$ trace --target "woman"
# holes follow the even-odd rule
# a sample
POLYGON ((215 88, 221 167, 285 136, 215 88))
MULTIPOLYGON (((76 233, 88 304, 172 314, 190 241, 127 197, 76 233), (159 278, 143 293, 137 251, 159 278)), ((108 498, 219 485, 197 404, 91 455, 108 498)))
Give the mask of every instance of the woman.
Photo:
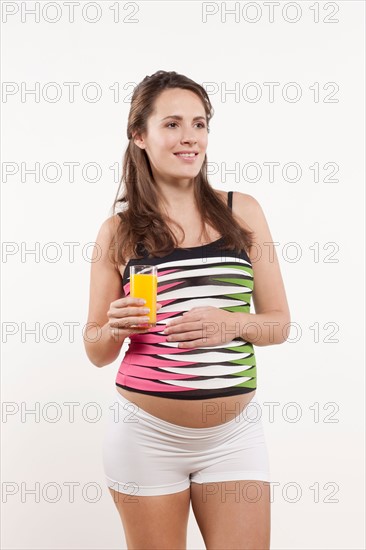
POLYGON ((93 328, 84 337, 86 352, 92 363, 101 368, 117 359, 125 338, 130 337, 130 344, 117 373, 118 418, 109 421, 104 443, 104 464, 107 482, 123 523, 128 548, 185 548, 190 501, 207 548, 270 548, 269 464, 258 403, 255 399, 256 369, 254 347, 282 343, 287 339, 290 316, 278 261, 264 214, 257 200, 242 192, 228 193, 213 189, 208 181, 206 152, 212 107, 205 89, 188 78, 173 72, 159 71, 144 79, 135 89, 132 97, 127 133, 129 142, 123 164, 124 193, 113 204, 123 203, 124 208, 102 224, 96 240, 95 258, 99 260, 92 263, 88 322, 93 328), (138 264, 152 264, 158 266, 158 306, 156 326, 146 330, 145 308, 138 298, 129 297, 129 266, 138 264), (252 295, 256 313, 249 313, 252 295))

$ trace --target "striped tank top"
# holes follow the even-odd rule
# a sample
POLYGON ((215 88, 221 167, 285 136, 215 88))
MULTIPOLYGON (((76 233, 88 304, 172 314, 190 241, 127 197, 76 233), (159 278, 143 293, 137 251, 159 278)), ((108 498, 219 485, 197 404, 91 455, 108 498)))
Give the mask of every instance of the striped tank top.
MULTIPOLYGON (((249 256, 244 252, 237 254, 233 251, 216 247, 224 240, 222 238, 208 244, 187 248, 175 248, 173 252, 161 258, 149 258, 146 250, 143 258, 129 260, 124 271, 123 284, 125 296, 130 295, 129 266, 147 264, 157 266, 158 283, 157 288, 157 300, 162 306, 157 313, 156 325, 144 334, 131 334, 129 346, 117 372, 116 385, 127 390, 168 398, 193 400, 229 396, 252 392, 256 389, 256 361, 252 343, 246 342, 241 338, 233 338, 229 343, 186 349, 177 347, 179 342, 166 342, 166 335, 162 334, 167 319, 173 319, 194 307, 213 306, 229 312, 242 312, 249 313, 254 282, 252 265, 249 256)), ((232 191, 227 194, 230 209, 232 204, 232 191)))

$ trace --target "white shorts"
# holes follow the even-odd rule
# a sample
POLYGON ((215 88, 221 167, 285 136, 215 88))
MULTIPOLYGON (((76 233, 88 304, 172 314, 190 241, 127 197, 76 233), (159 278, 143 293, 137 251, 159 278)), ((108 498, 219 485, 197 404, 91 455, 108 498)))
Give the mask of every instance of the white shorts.
POLYGON ((192 483, 208 483, 237 480, 249 480, 270 481, 269 459, 261 419, 261 407, 254 397, 241 414, 220 425, 206 428, 194 428, 177 425, 158 418, 145 411, 121 395, 116 388, 116 398, 109 407, 103 444, 103 462, 105 475, 108 487, 122 493, 140 496, 149 496, 170 494, 186 490, 192 483))

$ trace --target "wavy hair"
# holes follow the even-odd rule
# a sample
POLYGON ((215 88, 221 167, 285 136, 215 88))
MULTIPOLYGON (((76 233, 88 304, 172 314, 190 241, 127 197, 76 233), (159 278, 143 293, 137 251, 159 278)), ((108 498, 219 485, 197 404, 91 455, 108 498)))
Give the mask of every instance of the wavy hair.
MULTIPOLYGON (((159 206, 160 190, 155 183, 146 151, 134 144, 134 134, 147 132, 147 122, 154 109, 155 102, 161 92, 167 89, 178 88, 189 90, 195 93, 201 100, 205 110, 208 132, 210 121, 213 115, 213 109, 206 90, 194 81, 185 76, 172 71, 168 72, 160 70, 150 76, 146 76, 135 88, 132 96, 127 128, 127 137, 129 141, 123 159, 122 175, 113 205, 113 213, 121 217, 114 238, 114 260, 116 265, 125 265, 130 258, 143 258, 141 246, 148 252, 149 256, 161 257, 173 252, 179 243, 167 223, 174 224, 184 233, 184 229, 162 212, 159 206), (121 205, 122 209, 118 213, 116 208, 121 205)), ((217 230, 223 238, 222 248, 234 249, 240 252, 248 250, 253 242, 253 233, 241 226, 228 206, 209 184, 207 174, 207 155, 205 155, 200 171, 194 179, 194 199, 201 218, 203 233, 207 238, 206 223, 217 230)))

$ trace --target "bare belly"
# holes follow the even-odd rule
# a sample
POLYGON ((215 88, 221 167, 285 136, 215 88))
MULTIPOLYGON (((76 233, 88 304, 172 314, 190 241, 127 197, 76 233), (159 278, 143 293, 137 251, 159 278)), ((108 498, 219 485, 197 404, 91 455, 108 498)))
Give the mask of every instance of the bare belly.
POLYGON ((239 395, 208 399, 198 400, 188 400, 165 398, 135 392, 116 386, 119 393, 142 409, 154 416, 171 423, 186 427, 197 428, 213 427, 233 420, 236 416, 240 415, 247 405, 253 398, 256 392, 255 390, 249 393, 239 395))

